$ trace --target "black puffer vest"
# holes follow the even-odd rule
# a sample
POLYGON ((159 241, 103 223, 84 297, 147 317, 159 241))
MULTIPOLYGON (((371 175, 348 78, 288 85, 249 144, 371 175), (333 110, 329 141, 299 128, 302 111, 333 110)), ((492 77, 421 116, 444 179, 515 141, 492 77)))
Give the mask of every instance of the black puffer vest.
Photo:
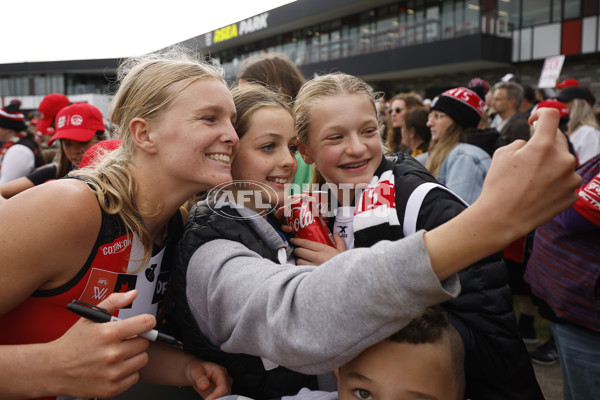
MULTIPOLYGON (((538 384, 526 349, 519 336, 513 309, 512 293, 507 283, 506 267, 499 252, 479 261, 458 273, 461 284, 461 294, 456 298, 441 304, 448 314, 450 321, 460 334, 465 346, 465 371, 467 383, 465 396, 473 400, 495 400, 506 399, 535 400, 544 398, 538 384)), ((436 181, 420 163, 406 154, 397 154, 393 157, 383 159, 375 175, 380 176, 384 171, 393 169, 395 182, 395 194, 396 210, 399 221, 403 221, 409 197, 414 190, 422 184, 436 181)), ((466 207, 451 194, 441 189, 434 189, 423 199, 414 231, 431 230, 462 212, 466 207)), ((355 232, 355 247, 369 247, 382 240, 397 240, 405 236, 402 227, 382 224, 355 232)))
MULTIPOLYGON (((282 367, 266 371, 260 357, 243 354, 232 354, 224 352, 210 343, 200 330, 187 303, 186 292, 187 283, 186 278, 188 263, 196 249, 206 242, 217 239, 225 239, 239 242, 263 257, 279 263, 276 252, 266 247, 259 236, 247 221, 225 218, 215 213, 204 203, 200 203, 193 207, 187 219, 183 236, 179 244, 172 274, 173 287, 177 288, 173 293, 173 306, 169 310, 173 315, 175 321, 169 321, 177 325, 177 334, 184 345, 184 349, 204 360, 211 361, 226 367, 233 380, 232 393, 256 399, 272 399, 295 394, 303 387, 317 390, 317 381, 315 376, 304 375, 282 367)), ((225 211, 229 215, 238 214, 229 206, 225 211)))

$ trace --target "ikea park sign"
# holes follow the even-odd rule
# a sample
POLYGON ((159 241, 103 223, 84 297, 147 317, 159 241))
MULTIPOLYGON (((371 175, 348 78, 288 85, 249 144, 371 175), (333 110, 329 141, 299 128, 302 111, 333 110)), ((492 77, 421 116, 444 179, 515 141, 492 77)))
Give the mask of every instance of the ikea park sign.
POLYGON ((214 31, 212 37, 212 43, 217 43, 232 39, 237 37, 263 29, 268 28, 267 20, 269 13, 264 13, 245 20, 238 23, 232 24, 214 31))

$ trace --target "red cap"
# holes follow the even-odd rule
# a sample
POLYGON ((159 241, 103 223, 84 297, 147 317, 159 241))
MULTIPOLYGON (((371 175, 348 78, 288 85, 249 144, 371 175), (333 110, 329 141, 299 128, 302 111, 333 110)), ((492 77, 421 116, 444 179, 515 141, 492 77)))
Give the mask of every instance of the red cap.
POLYGON ((568 78, 555 85, 557 89, 562 89, 566 87, 578 87, 580 86, 578 81, 575 79, 571 78, 568 78))
POLYGON ((37 127, 42 134, 46 134, 47 129, 52 123, 55 117, 60 110, 65 107, 70 103, 69 99, 64 95, 57 93, 53 93, 55 94, 50 94, 44 97, 38 108, 38 111, 40 115, 40 120, 37 127))
POLYGON ((92 105, 87 103, 75 103, 60 110, 56 116, 56 121, 55 125, 56 131, 47 144, 50 145, 57 139, 68 139, 83 142, 88 142, 95 135, 97 131, 105 131, 105 126, 103 120, 102 114, 99 109, 92 105))
POLYGON ((554 99, 548 99, 538 103, 535 109, 542 108, 553 108, 557 109, 560 113, 560 118, 562 118, 566 116, 569 116, 569 110, 567 106, 565 104, 558 100, 554 99))
POLYGON ((108 140, 104 140, 97 143, 90 147, 83 155, 79 164, 79 169, 92 166, 95 162, 98 156, 107 152, 117 149, 121 144, 121 139, 112 139, 108 140))

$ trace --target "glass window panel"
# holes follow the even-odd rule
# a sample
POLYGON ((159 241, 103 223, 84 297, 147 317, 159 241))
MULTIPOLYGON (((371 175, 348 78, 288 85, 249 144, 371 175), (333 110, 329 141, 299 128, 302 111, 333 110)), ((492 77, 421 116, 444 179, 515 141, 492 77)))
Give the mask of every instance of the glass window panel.
POLYGON ((329 60, 329 36, 328 32, 319 31, 320 47, 320 61, 325 61, 329 60))
POLYGON ((562 19, 562 0, 553 0, 552 9, 552 22, 560 22, 562 19))
POLYGON ((330 31, 329 38, 330 42, 329 49, 330 53, 329 55, 330 59, 337 59, 341 58, 341 39, 342 41, 341 32, 341 25, 342 27, 341 19, 337 19, 332 21, 330 25, 330 31))
POLYGON ((441 31, 441 35, 442 39, 454 38, 455 25, 454 20, 454 1, 452 0, 450 1, 446 1, 442 3, 442 12, 441 31))
POLYGON ((415 4, 415 14, 414 12, 415 20, 414 26, 415 30, 415 43, 420 44, 424 43, 425 33, 425 15, 424 10, 420 1, 415 4))
POLYGON ((402 33, 403 39, 403 45, 412 45, 416 43, 416 32, 415 28, 416 18, 416 13, 414 3, 414 1, 407 1, 406 4, 406 8, 404 12, 404 18, 405 22, 403 25, 403 29, 402 33))
POLYGON ((455 1, 455 11, 454 15, 455 19, 455 36, 460 36, 464 35, 465 25, 464 13, 465 1, 455 1))
POLYGON ((521 0, 498 0, 498 14, 499 22, 498 31, 503 32, 504 24, 508 24, 508 30, 511 31, 521 28, 520 19, 520 8, 521 0))
POLYGON ((522 9, 522 27, 529 27, 549 23, 551 20, 551 0, 528 0, 523 2, 522 9))
POLYGON ((367 53, 371 51, 371 47, 374 46, 374 42, 375 26, 373 22, 374 16, 374 11, 371 11, 360 14, 359 19, 360 51, 359 49, 360 54, 367 53))
POLYGON ((47 80, 46 78, 41 76, 38 76, 34 78, 34 93, 31 94, 41 94, 50 93, 48 90, 47 80))
POLYGON ((21 77, 17 77, 15 81, 15 86, 14 91, 16 96, 28 95, 29 93, 29 77, 25 76, 21 77))
POLYGON ((341 31, 339 30, 333 30, 330 34, 330 42, 329 49, 330 53, 329 55, 330 59, 339 59, 341 56, 341 31))
POLYGON ((293 36, 297 41, 297 51, 295 56, 292 60, 298 65, 303 65, 308 63, 307 58, 307 37, 303 34, 298 33, 293 36))
POLYGON ((398 23, 397 14, 397 5, 387 7, 382 7, 377 10, 376 28, 377 36, 376 40, 380 50, 393 48, 397 37, 397 27, 398 23))
POLYGON ((565 0, 564 3, 564 19, 568 19, 579 18, 581 17, 581 0, 565 0))
POLYGON ((434 6, 426 8, 426 13, 425 18, 426 22, 425 29, 425 40, 428 42, 439 40, 440 34, 440 6, 434 6))
POLYGON ((317 30, 316 28, 312 28, 307 32, 309 38, 307 42, 308 46, 308 52, 309 56, 308 58, 308 62, 311 63, 319 62, 319 43, 320 45, 319 37, 314 34, 317 30))
POLYGON ((465 2, 466 7, 465 8, 465 30, 470 34, 474 34, 479 32, 480 11, 479 0, 469 0, 465 2))
POLYGON ((341 53, 342 57, 349 57, 357 54, 358 34, 358 30, 357 26, 353 25, 343 25, 341 31, 341 53))

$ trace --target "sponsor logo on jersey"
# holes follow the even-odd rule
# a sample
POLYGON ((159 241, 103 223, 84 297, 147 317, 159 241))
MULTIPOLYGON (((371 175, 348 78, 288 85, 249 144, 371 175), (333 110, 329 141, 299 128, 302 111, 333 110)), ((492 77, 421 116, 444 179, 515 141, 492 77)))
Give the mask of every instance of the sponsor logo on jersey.
MULTIPOLYGON (((85 288, 80 298, 80 300, 93 304, 97 304, 109 296, 112 292, 126 292, 136 288, 137 276, 123 273, 118 273, 98 268, 92 268, 85 288)), ((124 308, 129 308, 132 306, 130 305, 124 308)))

